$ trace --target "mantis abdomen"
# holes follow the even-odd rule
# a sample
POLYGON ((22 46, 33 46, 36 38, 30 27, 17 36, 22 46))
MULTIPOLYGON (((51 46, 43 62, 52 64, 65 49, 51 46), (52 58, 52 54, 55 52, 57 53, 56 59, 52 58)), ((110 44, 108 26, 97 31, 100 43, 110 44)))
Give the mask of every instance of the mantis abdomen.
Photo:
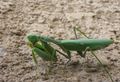
POLYGON ((109 45, 113 43, 113 40, 109 39, 80 39, 76 40, 62 40, 61 39, 60 44, 66 48, 66 49, 74 51, 80 50, 78 51, 83 51, 88 47, 92 49, 92 50, 96 50, 107 47, 109 45))

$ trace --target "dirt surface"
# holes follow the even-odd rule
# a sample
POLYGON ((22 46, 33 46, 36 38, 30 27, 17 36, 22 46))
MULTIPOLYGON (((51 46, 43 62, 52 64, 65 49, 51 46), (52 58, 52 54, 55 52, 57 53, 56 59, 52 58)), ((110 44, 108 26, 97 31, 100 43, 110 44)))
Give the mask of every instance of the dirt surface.
MULTIPOLYGON (((0 0, 0 82, 111 82, 108 76, 105 72, 103 68, 98 64, 96 58, 92 57, 90 53, 87 53, 87 58, 77 58, 80 62, 80 64, 76 65, 65 66, 66 59, 63 57, 58 57, 62 60, 57 62, 58 64, 53 68, 51 73, 47 76, 46 76, 44 71, 47 67, 44 61, 43 61, 39 58, 38 57, 40 69, 38 73, 38 75, 36 75, 36 68, 32 58, 30 49, 27 46, 25 42, 25 36, 30 33, 34 33, 41 34, 47 36, 51 36, 56 38, 57 39, 74 39, 73 27, 75 26, 79 26, 81 30, 91 37, 96 38, 111 38, 120 40, 120 0, 0 0)), ((113 44, 108 47, 99 51, 96 52, 97 55, 108 69, 112 76, 115 82, 120 82, 120 44, 113 44)), ((76 61, 76 57, 76 53, 73 53, 72 61, 76 61)))

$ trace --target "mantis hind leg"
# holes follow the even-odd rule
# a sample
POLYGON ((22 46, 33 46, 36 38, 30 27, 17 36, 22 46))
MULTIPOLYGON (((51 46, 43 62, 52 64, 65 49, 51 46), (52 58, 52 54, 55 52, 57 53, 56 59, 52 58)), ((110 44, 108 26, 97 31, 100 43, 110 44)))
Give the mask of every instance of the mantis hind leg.
POLYGON ((88 47, 88 49, 90 49, 91 54, 95 57, 104 69, 110 78, 111 80, 111 82, 114 82, 114 80, 113 80, 111 75, 107 69, 108 68, 105 68, 103 64, 95 54, 92 50, 92 49, 88 47))
POLYGON ((110 78, 111 80, 111 82, 114 82, 114 80, 113 80, 111 75, 107 69, 108 68, 105 68, 103 64, 100 60, 95 54, 90 47, 87 47, 84 53, 85 55, 87 51, 90 50, 91 54, 97 59, 100 64, 104 69, 110 78))
POLYGON ((84 52, 83 54, 82 53, 81 51, 77 51, 80 55, 81 53, 83 56, 84 58, 86 53, 89 49, 91 53, 94 57, 95 57, 104 69, 110 78, 111 80, 111 82, 114 82, 114 80, 113 80, 111 75, 107 69, 108 68, 105 68, 103 64, 95 54, 90 47, 87 47, 84 52))

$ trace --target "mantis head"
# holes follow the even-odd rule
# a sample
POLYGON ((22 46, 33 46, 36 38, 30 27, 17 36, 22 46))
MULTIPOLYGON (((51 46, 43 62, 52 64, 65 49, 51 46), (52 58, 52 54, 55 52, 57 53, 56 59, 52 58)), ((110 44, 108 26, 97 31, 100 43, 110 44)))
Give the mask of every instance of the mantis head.
POLYGON ((43 36, 39 35, 40 36, 36 35, 30 34, 32 35, 28 35, 27 38, 28 41, 27 42, 28 46, 32 47, 38 42, 51 42, 56 44, 60 44, 58 43, 60 42, 52 38, 47 36, 43 36))
POLYGON ((39 37, 36 35, 28 35, 27 38, 28 41, 27 42, 28 46, 32 47, 35 43, 39 41, 39 37))

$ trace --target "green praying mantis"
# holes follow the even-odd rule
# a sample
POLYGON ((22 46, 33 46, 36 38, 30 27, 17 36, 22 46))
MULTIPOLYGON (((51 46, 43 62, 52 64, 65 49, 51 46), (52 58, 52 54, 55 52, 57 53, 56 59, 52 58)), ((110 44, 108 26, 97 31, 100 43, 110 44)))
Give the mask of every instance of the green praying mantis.
POLYGON ((82 31, 77 28, 74 28, 74 30, 76 38, 75 40, 56 40, 50 37, 37 35, 28 35, 27 37, 28 41, 28 45, 31 47, 32 51, 32 55, 35 63, 38 64, 37 59, 36 61, 36 56, 35 56, 36 54, 42 58, 43 60, 52 62, 56 62, 57 60, 57 56, 56 52, 58 52, 66 58, 70 60, 69 61, 71 60, 71 51, 76 51, 81 57, 85 57, 86 56, 86 52, 89 51, 91 52, 94 57, 95 55, 95 57, 100 63, 104 68, 105 70, 108 74, 112 82, 114 82, 110 74, 106 68, 104 67, 102 63, 99 59, 95 54, 93 51, 98 50, 105 48, 111 44, 115 42, 111 39, 95 39, 87 37, 82 31), (78 39, 77 36, 76 30, 77 31, 78 31, 86 37, 87 38, 82 39, 78 39), (49 44, 52 43, 60 47, 63 51, 64 52, 61 52, 58 50, 54 48, 49 44))

